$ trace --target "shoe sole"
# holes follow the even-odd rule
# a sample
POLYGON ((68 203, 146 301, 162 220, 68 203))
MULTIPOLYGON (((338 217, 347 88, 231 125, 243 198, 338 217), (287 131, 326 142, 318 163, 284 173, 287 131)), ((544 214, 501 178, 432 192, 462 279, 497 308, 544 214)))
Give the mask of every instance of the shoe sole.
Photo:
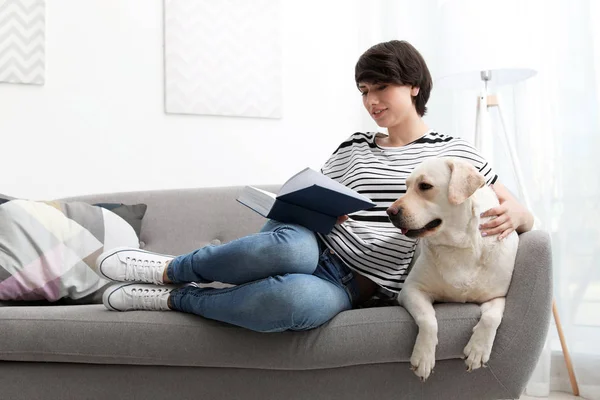
MULTIPOLYGON (((131 282, 129 281, 124 281, 113 278, 106 275, 102 270, 102 266, 105 260, 110 257, 121 252, 128 251, 138 251, 143 253, 176 258, 174 256, 152 252, 140 249, 131 248, 123 247, 116 247, 99 255, 96 260, 96 264, 99 275, 108 280, 116 282, 131 282)), ((138 283, 143 283, 141 282, 135 282, 138 283)))

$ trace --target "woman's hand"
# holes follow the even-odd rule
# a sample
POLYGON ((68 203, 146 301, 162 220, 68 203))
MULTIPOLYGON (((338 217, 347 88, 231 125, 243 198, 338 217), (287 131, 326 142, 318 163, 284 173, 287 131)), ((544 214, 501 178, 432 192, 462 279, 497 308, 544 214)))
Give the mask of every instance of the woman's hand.
POLYGON ((491 186, 498 196, 500 205, 488 210, 481 214, 481 217, 497 217, 479 226, 483 236, 499 235, 497 240, 501 240, 514 231, 521 233, 531 230, 533 225, 533 215, 513 197, 507 189, 501 183, 497 183, 491 186))
POLYGON ((342 215, 337 218, 336 224, 341 224, 347 220, 349 218, 348 215, 342 215))

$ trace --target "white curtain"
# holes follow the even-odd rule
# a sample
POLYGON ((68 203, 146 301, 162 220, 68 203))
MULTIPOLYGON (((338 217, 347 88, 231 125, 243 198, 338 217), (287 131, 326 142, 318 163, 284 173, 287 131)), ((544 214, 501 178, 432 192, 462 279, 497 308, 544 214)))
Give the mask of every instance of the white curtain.
MULTIPOLYGON (((520 158, 527 167, 525 171, 533 210, 542 223, 542 228, 550 232, 552 239, 554 271, 554 296, 575 370, 581 396, 588 399, 600 400, 600 176, 600 40, 600 8, 597 0, 565 0, 540 3, 538 16, 534 19, 539 47, 539 72, 537 76, 514 88, 513 102, 515 137, 520 158)), ((550 390, 571 391, 554 319, 545 349, 527 389, 529 395, 544 395, 550 390)))
MULTIPOLYGON (((530 41, 535 43, 536 76, 514 86, 504 86, 498 92, 507 128, 515 143, 533 212, 552 239, 554 286, 554 294, 582 398, 600 400, 600 176, 600 35, 600 0, 524 0, 520 3, 530 13, 529 26, 530 41)), ((361 27, 361 34, 367 32, 372 43, 394 39, 404 39, 414 44, 424 56, 435 79, 441 63, 438 26, 441 18, 440 7, 449 0, 399 1, 381 0, 363 11, 369 18, 364 18, 368 27, 361 27)), ((475 110, 477 91, 436 90, 434 85, 426 121, 432 128, 472 140, 475 126, 475 110)), ((529 396, 547 396, 550 391, 572 392, 553 318, 546 346, 526 391, 529 396)), ((504 184, 514 193, 518 191, 506 148, 496 135, 494 153, 494 166, 504 184)), ((498 132, 499 118, 492 116, 492 123, 498 132)), ((482 45, 486 45, 486 35, 481 33, 482 45)), ((511 21, 505 21, 506 29, 511 29, 511 21)), ((365 122, 365 129, 377 128, 365 122)))
MULTIPOLYGON (((532 12, 528 30, 535 45, 535 68, 538 72, 534 77, 513 86, 502 86, 498 92, 508 132, 514 139, 532 209, 541 224, 540 228, 549 232, 552 239, 554 286, 554 296, 568 347, 570 352, 581 396, 588 399, 600 400, 600 176, 600 20, 600 0, 523 0, 524 8, 532 12)), ((550 391, 572 392, 554 319, 552 319, 546 346, 525 392, 532 396, 547 396, 550 391)), ((435 93, 435 107, 445 106, 451 111, 435 115, 436 127, 446 127, 452 133, 472 140, 474 129, 476 92, 435 93)), ((494 166, 504 184, 516 195, 518 190, 506 147, 496 134, 494 138, 494 166)), ((500 122, 498 114, 492 112, 491 119, 495 133, 499 134, 500 122)), ((510 20, 505 26, 510 30, 510 20)))

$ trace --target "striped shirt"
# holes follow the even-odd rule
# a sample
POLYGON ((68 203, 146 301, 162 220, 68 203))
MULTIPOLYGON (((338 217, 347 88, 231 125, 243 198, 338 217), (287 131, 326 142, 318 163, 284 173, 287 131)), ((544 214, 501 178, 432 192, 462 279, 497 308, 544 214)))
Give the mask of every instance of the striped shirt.
POLYGON ((400 147, 382 147, 375 143, 375 136, 386 136, 380 133, 356 133, 352 135, 339 146, 320 170, 323 174, 366 196, 376 203, 374 208, 353 213, 347 221, 334 227, 333 231, 326 235, 320 235, 324 242, 352 269, 369 278, 385 290, 397 294, 401 289, 416 248, 417 240, 406 237, 389 220, 385 210, 406 191, 405 181, 416 166, 426 159, 433 157, 459 157, 473 164, 486 179, 487 184, 493 184, 498 178, 491 167, 466 140, 430 131, 415 141, 400 147))

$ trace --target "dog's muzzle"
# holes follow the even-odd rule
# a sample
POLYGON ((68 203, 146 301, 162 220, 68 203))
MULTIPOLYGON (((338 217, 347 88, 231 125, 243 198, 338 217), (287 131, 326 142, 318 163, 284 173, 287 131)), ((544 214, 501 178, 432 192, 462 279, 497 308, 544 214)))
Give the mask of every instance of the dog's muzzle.
POLYGON ((413 238, 419 237, 428 232, 435 229, 441 225, 442 221, 441 219, 436 219, 430 222, 423 227, 419 229, 410 229, 404 226, 402 219, 402 215, 403 215, 401 207, 390 206, 386 211, 391 222, 395 226, 401 230, 402 234, 408 237, 413 238))

